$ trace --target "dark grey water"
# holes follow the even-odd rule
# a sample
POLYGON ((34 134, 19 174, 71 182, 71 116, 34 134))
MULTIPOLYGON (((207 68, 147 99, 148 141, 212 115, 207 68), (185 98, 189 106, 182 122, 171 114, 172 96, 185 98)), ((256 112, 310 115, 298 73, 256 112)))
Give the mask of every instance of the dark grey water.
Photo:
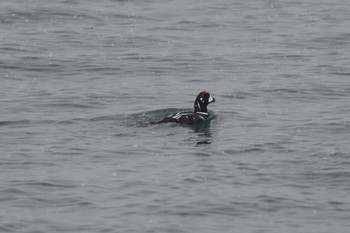
POLYGON ((134 0, 126 1, 40 0, 24 1, 17 0, 0 2, 0 232, 260 232, 350 232, 350 4, 349 0, 293 1, 282 0, 250 1, 239 0, 197 1, 148 1, 134 0), (209 107, 215 117, 204 127, 187 127, 169 124, 149 125, 149 121, 160 119, 174 110, 190 109, 197 94, 203 90, 209 90, 218 101, 209 107))

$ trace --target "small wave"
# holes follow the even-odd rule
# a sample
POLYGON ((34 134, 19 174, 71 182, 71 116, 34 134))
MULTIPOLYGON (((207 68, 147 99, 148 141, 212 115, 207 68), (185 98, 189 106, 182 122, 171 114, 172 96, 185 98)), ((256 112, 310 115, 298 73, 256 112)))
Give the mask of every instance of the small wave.
POLYGON ((223 154, 234 155, 245 153, 262 153, 266 152, 266 150, 261 148, 255 147, 251 147, 249 148, 237 149, 233 149, 223 150, 222 152, 223 154))
POLYGON ((16 187, 11 187, 9 188, 4 188, 0 189, 1 196, 2 196, 0 200, 3 201, 15 199, 13 197, 13 195, 27 195, 28 193, 21 189, 16 187))
POLYGON ((242 92, 234 92, 236 93, 232 94, 221 95, 221 97, 225 98, 234 99, 247 99, 250 95, 251 97, 252 93, 242 92))
POLYGON ((46 182, 28 182, 26 183, 21 184, 27 186, 32 186, 49 187, 66 188, 73 188, 78 186, 76 185, 69 185, 57 184, 46 182))
POLYGON ((350 72, 330 72, 330 74, 334 75, 343 76, 350 76, 350 72))
POLYGON ((29 120, 13 120, 11 121, 0 121, 0 126, 5 126, 20 125, 24 125, 29 124, 32 122, 29 120))
POLYGON ((10 126, 22 126, 26 125, 41 124, 50 124, 57 123, 57 121, 46 119, 48 120, 32 120, 25 119, 21 120, 5 121, 0 121, 0 127, 3 126, 3 127, 10 126))

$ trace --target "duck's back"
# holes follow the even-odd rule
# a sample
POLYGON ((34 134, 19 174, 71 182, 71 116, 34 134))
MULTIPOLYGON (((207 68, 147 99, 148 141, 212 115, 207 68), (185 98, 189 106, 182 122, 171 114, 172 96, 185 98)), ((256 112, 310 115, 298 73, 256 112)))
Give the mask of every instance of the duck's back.
POLYGON ((201 112, 176 112, 166 117, 161 121, 164 122, 174 122, 183 124, 187 124, 191 125, 193 124, 197 124, 201 122, 206 119, 207 119, 208 115, 207 113, 201 112))

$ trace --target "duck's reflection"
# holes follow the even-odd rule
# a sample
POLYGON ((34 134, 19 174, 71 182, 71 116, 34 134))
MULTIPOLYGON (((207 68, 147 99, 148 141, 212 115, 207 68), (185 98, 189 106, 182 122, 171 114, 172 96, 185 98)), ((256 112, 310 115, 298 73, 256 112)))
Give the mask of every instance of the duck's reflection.
POLYGON ((202 145, 211 144, 212 140, 212 135, 210 125, 211 123, 209 119, 208 121, 204 122, 201 124, 194 126, 193 125, 193 130, 196 135, 196 137, 194 140, 196 141, 196 145, 202 145))

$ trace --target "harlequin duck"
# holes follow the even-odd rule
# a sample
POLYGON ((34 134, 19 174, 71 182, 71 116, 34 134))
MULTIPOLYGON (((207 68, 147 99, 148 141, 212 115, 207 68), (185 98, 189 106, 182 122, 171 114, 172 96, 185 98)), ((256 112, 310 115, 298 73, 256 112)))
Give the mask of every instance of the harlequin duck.
POLYGON ((156 123, 162 123, 173 122, 177 123, 190 125, 197 124, 208 118, 208 112, 207 108, 208 104, 216 101, 210 94, 209 92, 204 91, 200 93, 199 93, 197 97, 194 102, 194 112, 176 112, 166 117, 162 120, 156 123))

